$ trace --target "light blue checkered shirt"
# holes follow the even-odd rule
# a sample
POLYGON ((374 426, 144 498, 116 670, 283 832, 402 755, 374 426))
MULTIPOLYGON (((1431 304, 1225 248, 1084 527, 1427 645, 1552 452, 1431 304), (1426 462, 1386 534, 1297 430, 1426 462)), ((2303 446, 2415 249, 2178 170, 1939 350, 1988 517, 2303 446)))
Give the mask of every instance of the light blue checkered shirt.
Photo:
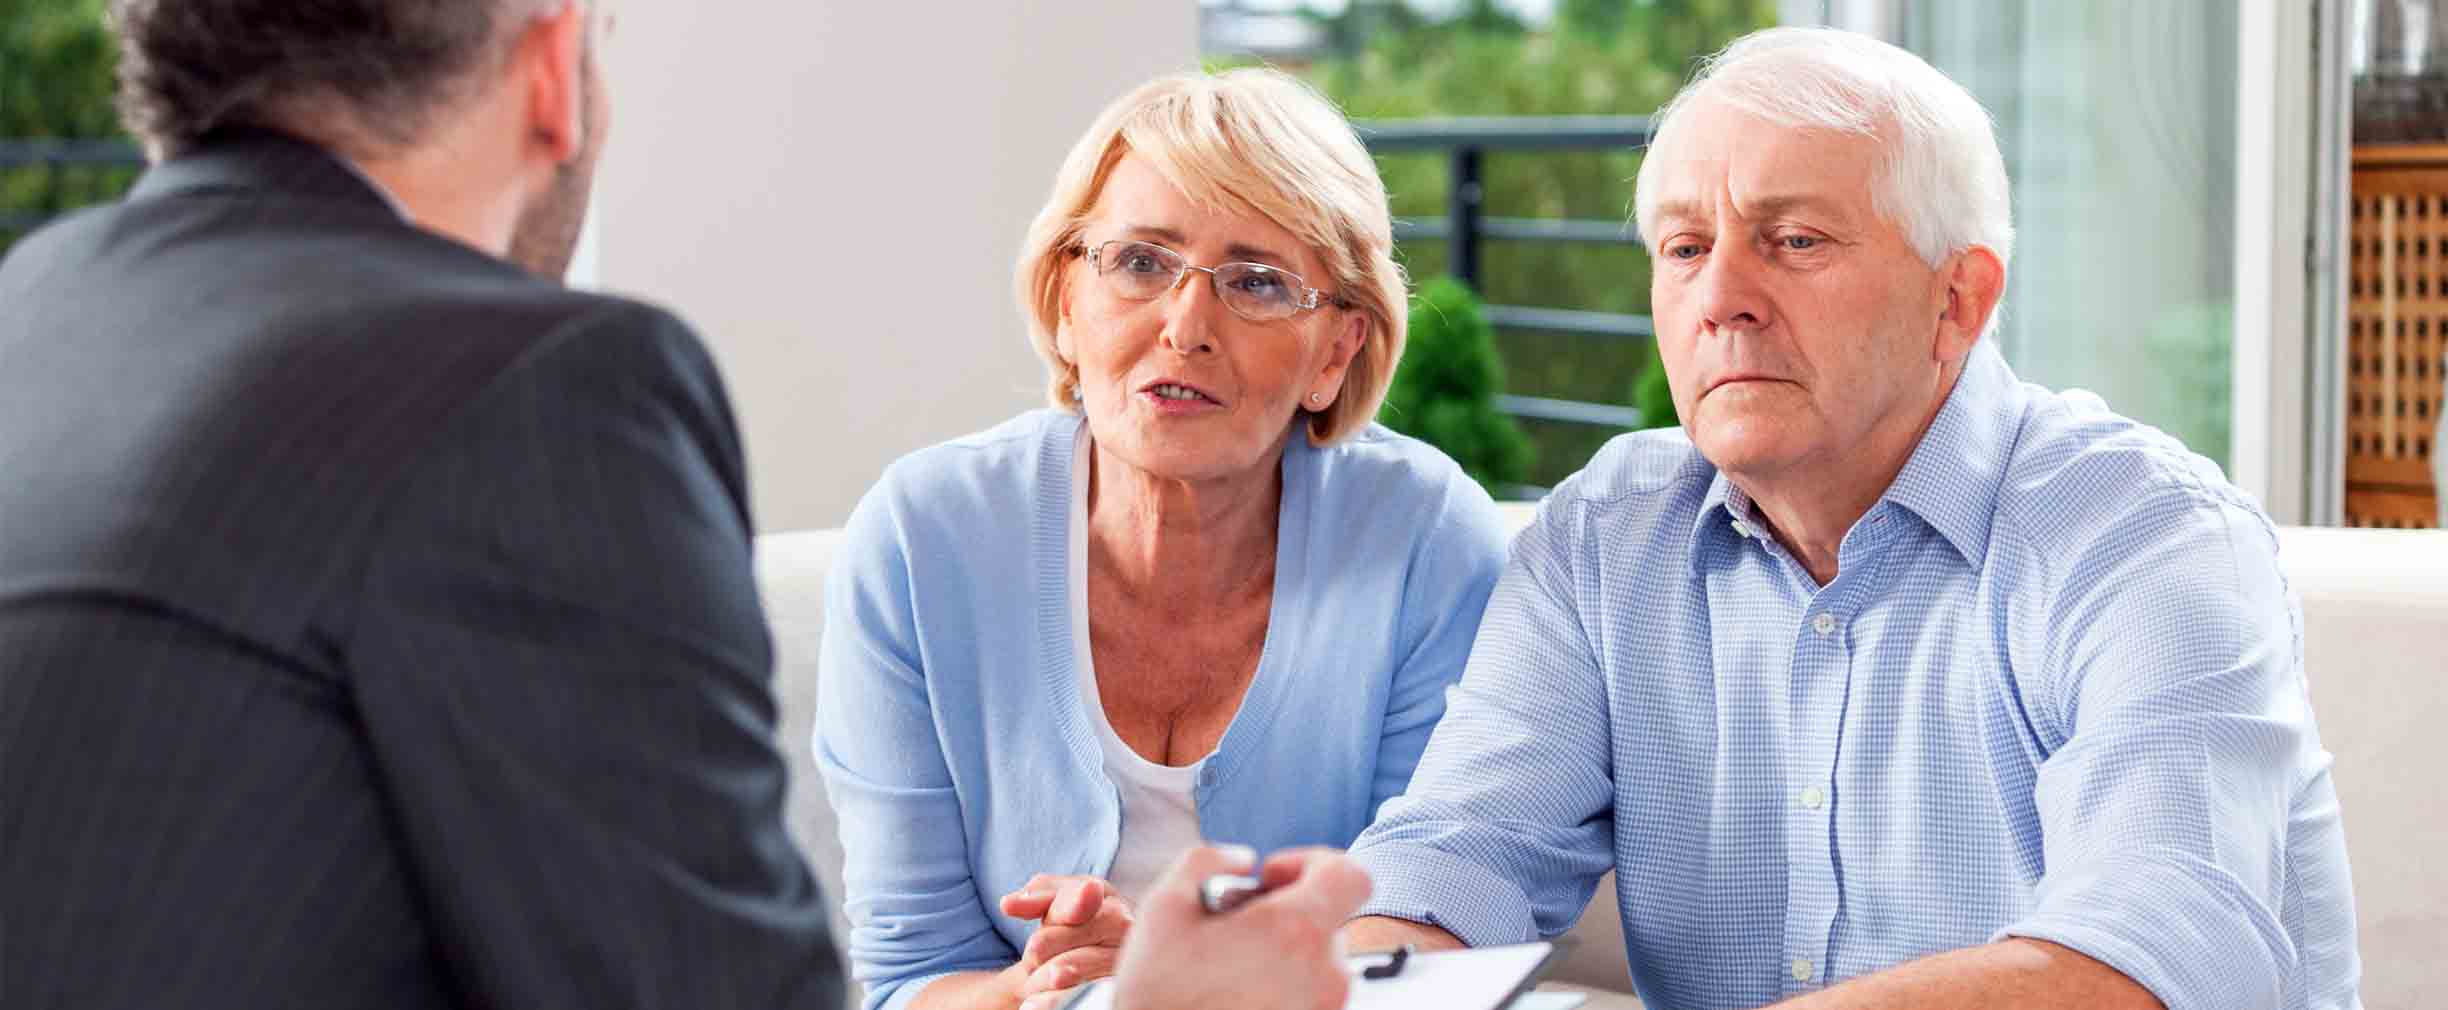
POLYGON ((2059 942, 2122 971, 2176 1010, 2358 1007, 2359 963, 2341 817, 2301 670, 2300 616, 2279 570, 2272 524, 2211 465, 2159 432, 2109 413, 2096 398, 2023 385, 1985 342, 1895 484, 1841 541, 1838 578, 1822 588, 1764 530, 1750 504, 1675 431, 1622 436, 1552 495, 1516 543, 1466 671, 1412 783, 1354 846, 1378 886, 1367 912, 1433 922, 1477 946, 1556 935, 1574 924, 1602 873, 1615 869, 1632 979, 1651 1008, 1756 1007, 1942 951, 2018 936, 2059 942))

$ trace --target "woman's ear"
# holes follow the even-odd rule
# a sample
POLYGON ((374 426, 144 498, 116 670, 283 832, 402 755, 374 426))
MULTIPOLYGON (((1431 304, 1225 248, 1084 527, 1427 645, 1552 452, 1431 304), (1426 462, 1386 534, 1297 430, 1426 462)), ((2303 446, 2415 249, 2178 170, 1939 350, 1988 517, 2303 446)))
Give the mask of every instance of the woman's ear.
POLYGON ((1364 344, 1372 323, 1367 317, 1347 310, 1347 318, 1336 332, 1336 338, 1309 394, 1317 399, 1304 398, 1302 405, 1312 410, 1321 410, 1333 404, 1339 397, 1351 363, 1364 344))
POLYGON ((1073 324, 1072 303, 1072 270, 1074 258, 1066 255, 1058 267, 1054 280, 1056 308, 1056 316, 1053 339, 1057 356, 1066 365, 1077 369, 1077 356, 1071 340, 1071 329, 1073 324))

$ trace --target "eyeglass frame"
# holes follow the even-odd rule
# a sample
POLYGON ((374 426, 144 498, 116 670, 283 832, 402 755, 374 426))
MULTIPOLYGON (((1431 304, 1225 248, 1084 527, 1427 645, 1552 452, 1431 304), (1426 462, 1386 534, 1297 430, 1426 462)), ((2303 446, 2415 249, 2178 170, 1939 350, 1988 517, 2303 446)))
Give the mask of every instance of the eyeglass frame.
MULTIPOLYGON (((1070 248, 1072 254, 1088 259, 1101 278, 1107 274, 1100 252, 1107 247, 1119 244, 1142 245, 1163 251, 1182 261, 1182 268, 1161 291, 1169 292, 1177 288, 1190 271, 1200 271, 1209 274, 1211 290, 1231 308, 1220 285, 1219 270, 1236 266, 1257 268, 1290 279, 1301 294, 1293 313, 1275 319, 1254 319, 1234 308, 1234 314, 1252 322, 1276 322, 1295 318, 1302 313, 1326 307, 1348 311, 1357 307, 1340 295, 1307 286, 1306 279, 1296 272, 1270 264, 1247 261, 1232 261, 1209 267, 1192 263, 1186 255, 1161 244, 1139 239, 1111 239, 1091 245, 1074 240, 1070 248)), ((1131 299, 1135 301, 1155 301, 1162 297, 1162 292, 1147 299, 1131 299)))

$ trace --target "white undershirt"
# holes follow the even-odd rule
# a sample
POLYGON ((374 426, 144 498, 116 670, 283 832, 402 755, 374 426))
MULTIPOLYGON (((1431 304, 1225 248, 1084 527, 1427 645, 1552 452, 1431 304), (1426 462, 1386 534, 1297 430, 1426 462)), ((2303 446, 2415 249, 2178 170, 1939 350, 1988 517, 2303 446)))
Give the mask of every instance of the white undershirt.
POLYGON ((1078 688, 1082 703, 1100 738, 1107 772, 1117 787, 1121 805, 1119 843, 1107 879, 1134 907, 1182 852, 1202 841, 1194 791, 1205 757, 1184 768, 1147 761, 1116 734, 1103 707, 1093 660, 1088 617, 1086 554, 1087 498, 1093 446, 1083 424, 1075 453, 1068 578, 1078 688))

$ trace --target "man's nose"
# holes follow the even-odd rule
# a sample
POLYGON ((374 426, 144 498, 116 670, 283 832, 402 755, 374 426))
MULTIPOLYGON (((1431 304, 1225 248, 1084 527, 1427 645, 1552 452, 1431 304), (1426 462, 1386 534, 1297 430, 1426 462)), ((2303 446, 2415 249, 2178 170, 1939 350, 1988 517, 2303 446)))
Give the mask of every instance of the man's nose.
POLYGON ((1766 328, 1773 320, 1762 275, 1768 266, 1757 252, 1742 242, 1719 242, 1704 265, 1697 285, 1701 317, 1708 333, 1713 335, 1727 330, 1748 331, 1766 328))

